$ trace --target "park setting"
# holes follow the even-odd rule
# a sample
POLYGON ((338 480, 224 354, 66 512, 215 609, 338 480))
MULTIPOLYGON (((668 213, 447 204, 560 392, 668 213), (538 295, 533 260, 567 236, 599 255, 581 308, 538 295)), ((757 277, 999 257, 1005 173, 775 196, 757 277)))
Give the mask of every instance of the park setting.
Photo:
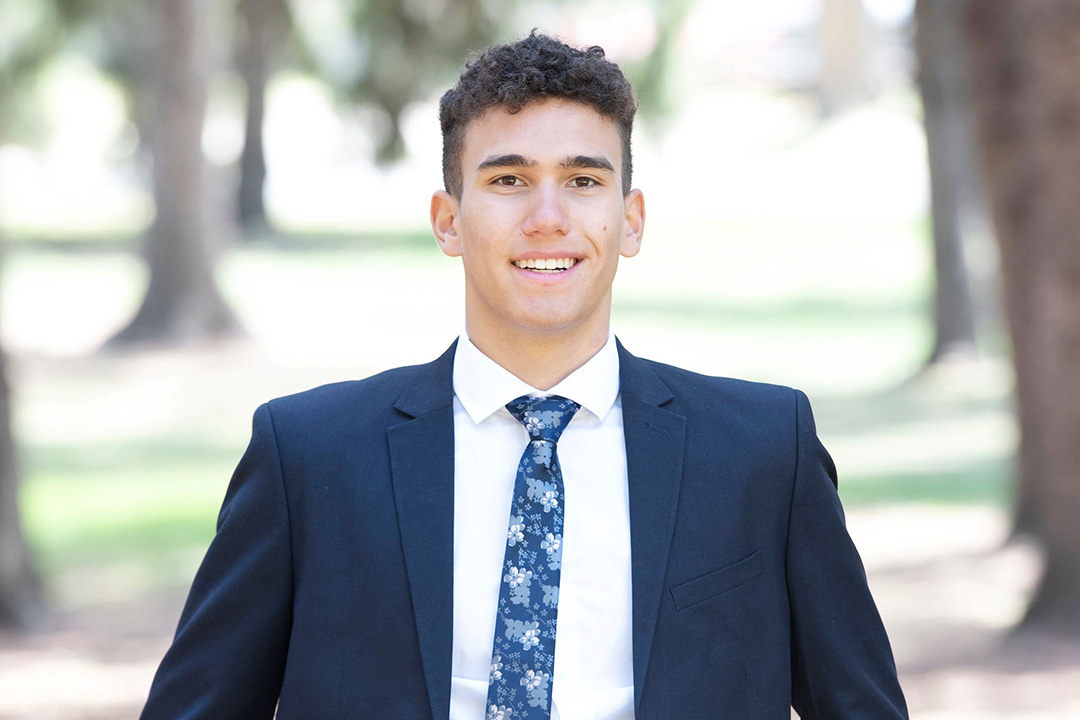
POLYGON ((438 249, 427 217, 431 194, 441 187, 438 100, 469 52, 540 29, 577 46, 601 45, 633 82, 641 105, 634 133, 634 182, 647 199, 648 222, 640 255, 620 261, 611 326, 630 352, 697 372, 796 387, 808 393, 821 439, 837 465, 839 496, 892 646, 911 717, 923 720, 1047 720, 1080 717, 1080 320, 1080 3, 1075 0, 785 0, 757 9, 721 0, 517 3, 248 0, 114 3, 106 0, 8 0, 0 12, 0 720, 137 718, 214 530, 230 478, 249 440, 255 408, 275 397, 437 358, 464 328, 462 270, 438 249))

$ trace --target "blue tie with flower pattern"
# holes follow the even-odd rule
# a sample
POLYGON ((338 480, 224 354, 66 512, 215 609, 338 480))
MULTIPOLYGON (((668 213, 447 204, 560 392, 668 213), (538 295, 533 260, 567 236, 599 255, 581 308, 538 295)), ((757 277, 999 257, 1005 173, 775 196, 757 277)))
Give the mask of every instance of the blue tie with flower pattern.
POLYGON ((509 412, 525 426, 530 438, 518 466, 509 522, 500 589, 488 691, 486 720, 528 720, 550 718, 563 528, 563 480, 556 452, 556 443, 580 405, 558 395, 544 398, 523 396, 505 405, 509 412))

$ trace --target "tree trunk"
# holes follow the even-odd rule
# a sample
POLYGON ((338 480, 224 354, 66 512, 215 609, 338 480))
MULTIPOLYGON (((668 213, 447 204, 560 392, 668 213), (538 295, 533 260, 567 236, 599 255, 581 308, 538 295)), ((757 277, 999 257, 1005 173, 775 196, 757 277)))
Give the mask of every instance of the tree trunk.
POLYGON ((979 119, 992 207, 1000 250, 1005 308, 1012 334, 1021 436, 1019 498, 1034 519, 1034 528, 1046 551, 1047 569, 1024 621, 1025 625, 1080 632, 1080 463, 1080 181, 1080 4, 1073 0, 966 0, 965 22, 969 39, 974 97, 979 119))
POLYGON ((972 135, 973 123, 969 107, 961 26, 961 0, 917 0, 915 12, 916 24, 916 45, 919 62, 918 80, 922 97, 929 158, 935 278, 934 311, 936 339, 928 364, 955 357, 972 357, 977 355, 975 314, 964 248, 968 236, 982 214, 974 159, 976 150, 972 135))
POLYGON ((679 36, 694 5, 694 0, 668 0, 656 6, 656 42, 651 52, 641 65, 633 83, 642 113, 647 115, 659 124, 665 124, 673 113, 675 104, 674 98, 680 94, 672 88, 677 84, 674 65, 678 54, 679 36))
POLYGON ((156 216, 147 237, 145 249, 150 273, 149 286, 142 305, 132 322, 109 341, 111 345, 139 342, 174 343, 233 335, 239 330, 237 320, 223 299, 213 276, 213 251, 209 243, 203 183, 205 168, 200 144, 207 98, 206 37, 210 0, 146 0, 144 22, 148 52, 144 54, 144 68, 138 89, 144 133, 151 149, 156 216))
POLYGON ((268 226, 263 197, 266 174, 263 133, 266 91, 277 49, 283 38, 285 7, 280 0, 240 0, 244 33, 237 65, 247 88, 247 98, 244 145, 240 161, 240 179, 238 195, 238 216, 243 229, 250 231, 263 230, 268 226))
POLYGON ((34 570, 29 549, 24 536, 18 506, 19 474, 11 422, 10 391, 6 378, 4 353, 0 348, 0 626, 23 629, 34 626, 40 621, 44 610, 40 582, 34 570))

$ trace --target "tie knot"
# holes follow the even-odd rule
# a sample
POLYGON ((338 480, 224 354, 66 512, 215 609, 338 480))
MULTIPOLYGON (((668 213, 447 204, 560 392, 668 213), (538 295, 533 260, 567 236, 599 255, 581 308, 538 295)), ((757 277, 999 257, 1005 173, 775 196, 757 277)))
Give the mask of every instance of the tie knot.
POLYGON ((524 426, 532 440, 543 440, 556 443, 567 425, 580 406, 571 400, 559 396, 541 397, 521 396, 506 405, 507 410, 524 426))

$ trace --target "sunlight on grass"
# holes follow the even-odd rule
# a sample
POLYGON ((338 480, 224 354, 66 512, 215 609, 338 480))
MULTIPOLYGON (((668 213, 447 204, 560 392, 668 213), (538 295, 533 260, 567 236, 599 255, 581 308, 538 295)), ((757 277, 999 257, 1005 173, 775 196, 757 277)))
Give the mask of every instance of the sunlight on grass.
POLYGON ((59 584, 58 590, 67 602, 85 602, 104 593, 144 592, 158 586, 187 585, 196 562, 213 536, 217 510, 223 498, 236 453, 208 444, 162 437, 155 441, 135 440, 25 448, 27 479, 20 494, 28 535, 43 570, 59 584), (65 592, 69 579, 81 577, 89 571, 96 579, 73 594, 65 592))

